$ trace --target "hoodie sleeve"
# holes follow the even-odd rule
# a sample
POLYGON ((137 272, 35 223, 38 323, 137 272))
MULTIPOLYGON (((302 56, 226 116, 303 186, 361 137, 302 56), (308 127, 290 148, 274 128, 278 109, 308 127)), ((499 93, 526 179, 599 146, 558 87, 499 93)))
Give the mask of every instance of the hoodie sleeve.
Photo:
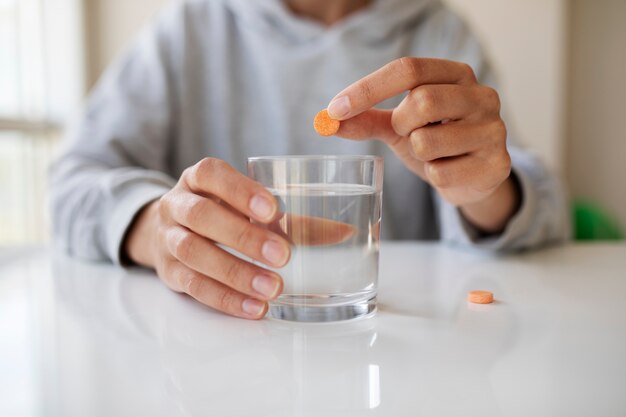
MULTIPOLYGON (((565 190, 560 180, 532 152, 523 148, 509 129, 507 145, 512 161, 512 174, 517 179, 521 193, 521 205, 519 210, 509 221, 503 232, 498 236, 482 237, 477 230, 464 219, 458 208, 448 203, 433 190, 434 197, 439 214, 441 239, 446 242, 483 249, 496 252, 519 250, 567 240, 570 234, 569 210, 565 190)), ((479 81, 483 84, 496 88, 495 76, 476 38, 470 31, 466 24, 450 11, 442 10, 441 19, 443 29, 441 36, 444 51, 442 55, 455 60, 469 63, 473 67, 479 81)))
POLYGON ((51 168, 51 212, 55 242, 72 255, 89 260, 121 262, 120 251, 127 229, 140 209, 148 203, 164 194, 175 184, 175 180, 167 175, 167 151, 175 122, 174 117, 176 104, 168 67, 168 46, 166 32, 171 21, 165 13, 158 23, 146 30, 120 60, 107 71, 89 98, 83 115, 69 134, 69 145, 51 168))

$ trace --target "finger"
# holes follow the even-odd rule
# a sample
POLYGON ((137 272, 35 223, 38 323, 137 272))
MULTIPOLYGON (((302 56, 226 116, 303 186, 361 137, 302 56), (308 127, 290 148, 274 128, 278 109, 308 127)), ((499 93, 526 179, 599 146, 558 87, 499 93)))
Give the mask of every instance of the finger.
POLYGON ((489 93, 485 93, 486 89, 480 86, 466 86, 447 84, 449 85, 422 85, 412 90, 393 111, 392 120, 392 125, 397 135, 407 136, 415 129, 444 120, 456 120, 467 119, 476 114, 483 115, 487 113, 493 113, 496 117, 499 112, 499 101, 496 93, 494 97, 489 93), (498 101, 497 105, 491 101, 498 101))
POLYGON ((350 119, 343 121, 339 130, 337 136, 353 140, 376 139, 380 140, 388 145, 399 159, 413 172, 420 177, 424 178, 422 162, 414 158, 412 151, 410 141, 406 138, 399 135, 394 131, 391 125, 392 112, 389 110, 370 109, 350 119))
POLYGON ((462 155, 485 149, 492 150, 497 146, 505 147, 506 135, 506 129, 501 121, 496 120, 486 124, 475 124, 462 121, 426 126, 416 129, 411 133, 408 140, 414 157, 421 161, 425 162, 443 158, 462 155))
POLYGON ((287 214, 282 218, 268 227, 280 234, 281 234, 293 244, 300 246, 311 246, 334 245, 345 242, 354 236, 356 232, 356 228, 349 224, 318 217, 300 216, 292 214, 287 214))
MULTIPOLYGON (((244 214, 237 210, 225 201, 218 201, 219 205, 223 207, 238 217, 248 221, 250 220, 250 217, 244 214)), ((275 219, 279 214, 273 218, 275 219)), ((280 211, 280 206, 279 209, 280 211)))
POLYGON ((270 300, 276 298, 282 291, 282 280, 277 274, 250 263, 227 252, 214 244, 190 231, 181 227, 173 227, 167 231, 166 239, 168 250, 181 263, 203 275, 208 276, 237 291, 263 300, 270 300))
POLYGON ((194 193, 214 196, 224 201, 238 211, 260 222, 267 223, 272 221, 278 214, 278 205, 273 195, 260 184, 245 176, 225 162, 214 158, 205 158, 183 173, 182 178, 183 182, 194 193))
POLYGON ((166 209, 174 220, 197 234, 225 245, 239 252, 256 260, 275 267, 282 267, 288 262, 290 255, 290 246, 286 240, 265 228, 251 222, 212 200, 186 191, 173 196, 166 204, 166 209))
POLYGON ((467 84, 476 82, 474 72, 467 64, 439 59, 425 58, 404 57, 393 61, 349 86, 333 98, 328 107, 328 113, 333 119, 345 120, 355 116, 383 101, 418 86, 428 84, 467 84))
POLYGON ((210 307, 230 315, 248 319, 260 319, 266 314, 268 307, 266 302, 253 298, 247 296, 211 278, 201 274, 191 269, 179 262, 171 262, 166 272, 167 276, 166 280, 174 281, 181 290, 202 303, 210 307))
POLYGON ((356 140, 373 139, 377 139, 389 145, 393 145, 401 138, 394 130, 392 126, 392 110, 387 110, 371 109, 341 123, 340 128, 336 135, 343 138, 356 140))
POLYGON ((426 176, 430 184, 435 188, 443 190, 460 187, 468 187, 480 192, 485 192, 497 186, 505 179, 509 176, 511 167, 510 158, 505 150, 502 155, 493 155, 487 159, 474 154, 455 157, 438 159, 424 164, 424 168, 426 176))

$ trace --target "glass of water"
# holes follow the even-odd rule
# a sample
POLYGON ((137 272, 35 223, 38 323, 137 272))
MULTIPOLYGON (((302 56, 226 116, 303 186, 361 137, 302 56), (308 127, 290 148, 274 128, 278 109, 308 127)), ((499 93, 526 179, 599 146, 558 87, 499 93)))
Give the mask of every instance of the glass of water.
POLYGON ((265 186, 278 200, 281 213, 280 218, 268 227, 288 240, 292 246, 291 259, 285 267, 276 270, 284 280, 284 292, 270 304, 269 315, 274 318, 302 322, 321 322, 353 319, 374 313, 376 308, 380 229, 382 208, 383 158, 375 156, 270 156, 248 158, 248 175, 265 186))

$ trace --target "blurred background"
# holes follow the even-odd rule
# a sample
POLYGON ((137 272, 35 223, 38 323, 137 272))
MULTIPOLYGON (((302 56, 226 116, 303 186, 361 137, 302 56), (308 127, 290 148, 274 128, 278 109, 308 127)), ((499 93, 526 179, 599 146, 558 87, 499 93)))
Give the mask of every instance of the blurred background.
MULTIPOLYGON (((510 126, 568 185, 572 199, 578 209, 578 221, 597 221, 598 207, 604 217, 614 218, 608 227, 626 224, 626 130, 621 126, 626 117, 626 0, 448 0, 449 5, 463 14, 482 39, 499 74, 503 104, 510 126)), ((0 0, 0 245, 43 243, 49 239, 46 196, 47 167, 61 147, 64 129, 77 114, 84 98, 102 72, 164 4, 170 0, 0 0)))

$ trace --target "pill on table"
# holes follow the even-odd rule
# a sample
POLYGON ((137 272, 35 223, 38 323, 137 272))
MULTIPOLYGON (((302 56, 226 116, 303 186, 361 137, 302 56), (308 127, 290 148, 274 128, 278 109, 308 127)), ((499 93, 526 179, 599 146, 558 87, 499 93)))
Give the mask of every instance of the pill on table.
POLYGON ((479 290, 475 290, 468 293, 468 301, 475 304, 491 304, 494 300, 492 292, 479 290))
POLYGON ((323 136, 331 136, 337 133, 340 127, 340 121, 331 118, 328 113, 326 109, 324 109, 317 113, 314 120, 314 127, 317 133, 323 136))

